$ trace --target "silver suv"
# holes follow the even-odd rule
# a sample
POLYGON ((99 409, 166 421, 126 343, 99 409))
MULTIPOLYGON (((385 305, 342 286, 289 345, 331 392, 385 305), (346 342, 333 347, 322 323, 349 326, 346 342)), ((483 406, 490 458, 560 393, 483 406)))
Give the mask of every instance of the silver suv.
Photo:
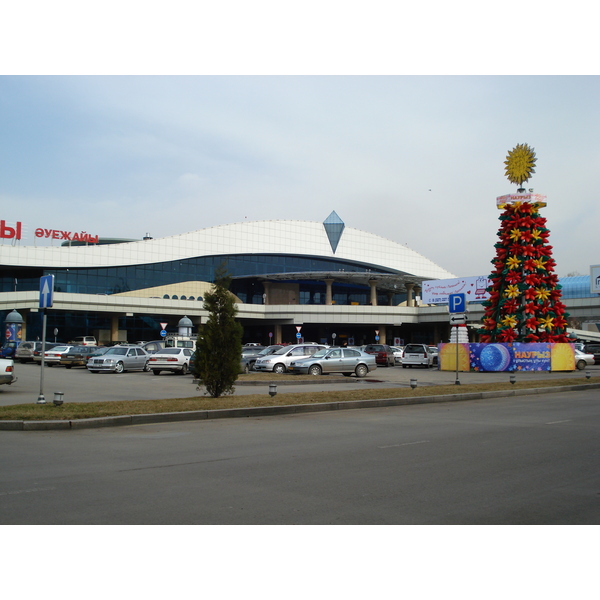
POLYGON ((91 373, 95 373, 103 371, 119 373, 136 370, 145 371, 149 371, 149 355, 144 349, 138 346, 114 346, 100 356, 90 358, 86 366, 91 373))
MULTIPOLYGON (((42 341, 25 341, 20 343, 15 353, 14 359, 22 363, 32 362, 36 353, 39 357, 42 347, 42 341)), ((46 342, 46 351, 59 344, 46 342)))
POLYGON ((288 369, 289 364, 293 361, 298 359, 307 358, 311 356, 319 350, 326 348, 329 346, 316 344, 302 344, 298 345, 284 346, 274 353, 263 358, 258 358, 254 364, 254 371, 268 371, 276 373, 285 373, 288 369))

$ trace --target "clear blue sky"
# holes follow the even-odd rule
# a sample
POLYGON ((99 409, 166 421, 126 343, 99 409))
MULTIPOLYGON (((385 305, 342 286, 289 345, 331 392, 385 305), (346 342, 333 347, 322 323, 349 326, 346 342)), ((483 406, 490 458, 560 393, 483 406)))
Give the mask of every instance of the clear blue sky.
MULTIPOLYGON (((33 244, 36 226, 123 238, 161 237, 227 223, 249 220, 284 219, 323 221, 334 209, 346 224, 407 245, 459 276, 489 274, 499 222, 494 198, 516 190, 503 175, 506 155, 517 143, 528 143, 537 153, 536 173, 525 186, 548 196, 548 207, 541 212, 547 219, 559 275, 589 272, 589 264, 600 264, 600 245, 596 234, 600 177, 600 80, 597 76, 395 75, 226 75, 75 76, 29 74, 0 76, 0 198, 3 220, 24 222, 28 229, 28 244, 33 244)), ((65 69, 50 68, 50 72, 86 72, 69 63, 65 69)), ((102 72, 121 72, 114 56, 102 72)), ((22 73, 36 73, 32 61, 25 63, 22 73)), ((236 72, 228 62, 222 72, 236 72)), ((153 72, 152 66, 131 72, 153 72)), ((156 64, 154 71, 169 72, 156 64)))

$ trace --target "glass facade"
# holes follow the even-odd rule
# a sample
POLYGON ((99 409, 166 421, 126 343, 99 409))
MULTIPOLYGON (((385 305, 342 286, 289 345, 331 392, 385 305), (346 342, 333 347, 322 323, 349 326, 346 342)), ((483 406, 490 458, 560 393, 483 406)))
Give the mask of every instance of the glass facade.
MULTIPOLYGON (((3 271, 0 280, 0 292, 39 290, 39 277, 51 274, 55 275, 55 292, 93 294, 112 294, 189 281, 213 281, 215 270, 222 262, 226 263, 229 274, 233 277, 231 289, 245 303, 262 303, 263 285, 255 277, 278 273, 291 273, 317 271, 331 271, 392 273, 394 271, 375 270, 372 265, 361 265, 348 261, 306 256, 264 254, 230 255, 208 256, 142 265, 98 268, 43 269, 21 267, 3 271)), ((324 284, 302 280, 298 282, 301 292, 301 303, 321 305, 324 301, 324 284)), ((340 298, 340 304, 355 301, 364 304, 369 296, 366 286, 345 286, 344 299, 340 298)), ((343 284, 338 284, 339 293, 343 284)))

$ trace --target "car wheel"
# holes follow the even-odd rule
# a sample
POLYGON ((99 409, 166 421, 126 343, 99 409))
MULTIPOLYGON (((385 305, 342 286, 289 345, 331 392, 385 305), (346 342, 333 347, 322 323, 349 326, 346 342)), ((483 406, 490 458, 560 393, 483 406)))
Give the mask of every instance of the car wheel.
POLYGON ((586 368, 587 364, 586 361, 582 360, 579 360, 576 364, 576 366, 578 370, 582 370, 586 368))
POLYGON ((71 369, 72 367, 72 365, 65 365, 66 370, 67 369, 71 369))
POLYGON ((181 369, 180 374, 182 375, 186 375, 188 372, 188 365, 184 363, 184 364, 181 369))
POLYGON ((273 372, 278 374, 282 374, 286 372, 286 366, 281 363, 279 363, 273 366, 273 372))
POLYGON ((115 373, 120 374, 124 372, 124 366, 122 362, 118 362, 115 367, 115 373))
POLYGON ((150 370, 149 362, 146 362, 144 366, 144 367, 143 371, 145 372, 149 372, 150 370))
POLYGON ((308 374, 315 376, 318 376, 322 374, 322 370, 320 366, 318 365, 311 365, 308 370, 308 374))
POLYGON ((358 365, 355 370, 355 373, 357 377, 361 378, 365 377, 368 373, 368 368, 364 365, 358 365))
POLYGON ((249 374, 250 370, 250 367, 248 363, 245 363, 243 369, 244 374, 249 374))
POLYGON ((96 370, 89 370, 90 373, 98 373, 98 371, 96 370))
POLYGON ((347 373, 346 372, 342 373, 344 375, 342 376, 349 377, 351 376, 351 373, 347 373))

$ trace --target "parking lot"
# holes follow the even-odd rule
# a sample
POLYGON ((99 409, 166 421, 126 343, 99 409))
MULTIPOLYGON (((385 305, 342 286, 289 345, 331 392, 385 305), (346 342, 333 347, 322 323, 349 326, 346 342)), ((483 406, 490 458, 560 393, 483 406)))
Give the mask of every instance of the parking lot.
MULTIPOLYGON (((84 368, 65 369, 61 366, 45 367, 43 393, 47 402, 52 402, 55 392, 63 392, 65 402, 88 402, 151 399, 183 398, 203 395, 191 375, 184 376, 166 373, 156 376, 149 372, 128 372, 121 374, 106 373, 92 374, 84 368)), ((346 390, 372 388, 408 387, 411 379, 416 379, 419 386, 455 384, 456 373, 434 369, 415 368, 405 369, 397 367, 379 367, 362 380, 352 377, 344 378, 334 375, 313 378, 306 376, 299 377, 297 385, 290 376, 273 374, 268 380, 278 383, 279 392, 310 392, 326 390, 346 390)), ((17 381, 10 386, 6 385, 0 386, 0 406, 36 403, 40 393, 41 366, 31 363, 23 364, 17 363, 15 367, 17 381)), ((583 371, 549 373, 545 372, 521 372, 516 374, 517 380, 547 379, 564 379, 585 380, 586 370, 594 377, 600 376, 600 365, 594 365, 583 371)), ((458 373, 460 384, 477 383, 504 382, 509 381, 510 373, 470 373, 458 373)), ((236 385, 235 395, 268 393, 269 381, 250 383, 242 374, 236 385)))

